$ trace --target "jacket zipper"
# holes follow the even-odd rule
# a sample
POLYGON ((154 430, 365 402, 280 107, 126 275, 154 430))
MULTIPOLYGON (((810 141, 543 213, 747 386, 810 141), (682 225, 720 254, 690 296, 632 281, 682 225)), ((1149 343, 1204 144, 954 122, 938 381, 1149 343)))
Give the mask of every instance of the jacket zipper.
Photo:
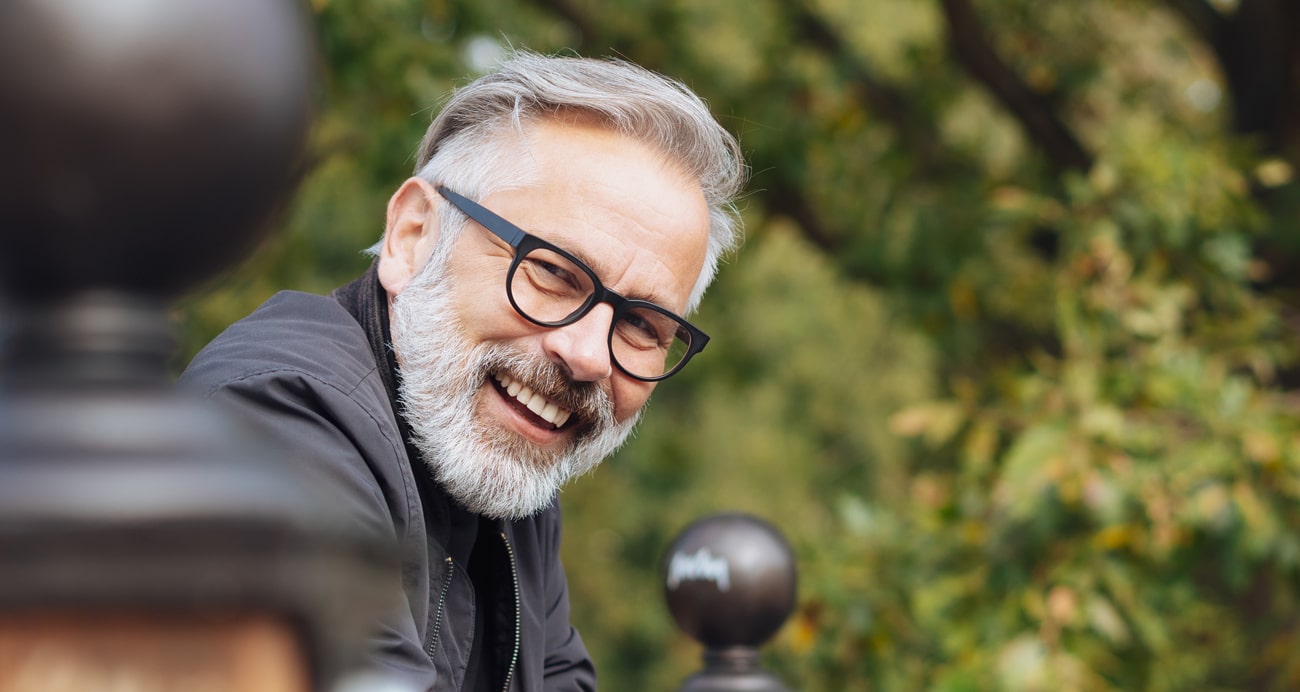
POLYGON ((515 623, 514 646, 510 663, 503 688, 503 692, 508 692, 517 663, 520 650, 520 640, 522 624, 521 603, 520 590, 516 562, 512 547, 506 533, 501 531, 500 535, 505 547, 509 560, 514 591, 515 607, 515 623))
POLYGON ((449 555, 446 559, 447 571, 439 596, 435 613, 435 619, 427 651, 429 658, 433 659, 440 637, 440 632, 446 598, 454 575, 455 563, 449 555))

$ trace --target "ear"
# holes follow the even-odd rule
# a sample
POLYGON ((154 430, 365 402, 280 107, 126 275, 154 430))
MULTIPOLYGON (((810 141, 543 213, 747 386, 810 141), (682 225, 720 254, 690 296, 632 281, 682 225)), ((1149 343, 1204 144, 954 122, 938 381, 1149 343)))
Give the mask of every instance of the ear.
POLYGON ((390 199, 387 210, 385 233, 381 244, 378 265, 378 279, 391 297, 401 292, 407 284, 424 266, 436 245, 439 235, 439 228, 437 210, 442 199, 432 185, 417 176, 406 180, 390 199))

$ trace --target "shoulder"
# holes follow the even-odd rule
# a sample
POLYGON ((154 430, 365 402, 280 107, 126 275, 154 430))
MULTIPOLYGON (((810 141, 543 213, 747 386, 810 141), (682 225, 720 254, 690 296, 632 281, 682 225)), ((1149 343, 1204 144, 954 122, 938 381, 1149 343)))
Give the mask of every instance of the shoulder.
POLYGON ((358 522, 379 530, 396 528, 400 540, 412 541, 420 526, 418 497, 399 427, 364 329, 332 298, 302 293, 278 293, 250 315, 230 326, 195 357, 180 378, 182 386, 217 403, 244 426, 245 432, 287 460, 335 483, 358 522))
POLYGON ((375 373, 377 366, 365 332, 345 309, 329 297, 297 292, 280 292, 248 316, 232 325, 199 352, 181 376, 181 382, 187 387, 205 390, 208 395, 225 386, 244 379, 281 375, 290 375, 318 381, 323 385, 350 392, 375 373))

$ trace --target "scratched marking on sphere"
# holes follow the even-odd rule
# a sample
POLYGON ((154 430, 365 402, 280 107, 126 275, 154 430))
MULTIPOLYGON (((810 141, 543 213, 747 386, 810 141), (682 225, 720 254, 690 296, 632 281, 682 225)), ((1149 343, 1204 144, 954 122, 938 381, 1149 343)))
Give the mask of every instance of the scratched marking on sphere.
POLYGON ((674 554, 670 564, 667 582, 668 587, 674 589, 683 581, 694 580, 710 581, 715 583, 719 591, 726 592, 730 589, 729 564, 725 557, 715 556, 705 547, 690 555, 680 552, 674 554))

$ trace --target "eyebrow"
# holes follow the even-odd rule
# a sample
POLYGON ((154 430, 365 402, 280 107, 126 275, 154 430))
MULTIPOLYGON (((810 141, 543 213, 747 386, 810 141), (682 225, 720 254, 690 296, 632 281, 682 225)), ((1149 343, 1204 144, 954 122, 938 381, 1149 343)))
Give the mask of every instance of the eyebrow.
MULTIPOLYGON (((478 202, 448 189, 444 186, 439 186, 439 191, 458 211, 477 223, 484 226, 493 235, 508 243, 514 243, 518 241, 509 237, 503 237, 491 228, 471 216, 466 210, 461 208, 456 198, 465 201, 469 207, 485 213, 488 218, 498 220, 506 226, 502 231, 512 236, 516 233, 522 233, 533 236, 562 249, 576 258, 600 278, 600 273, 596 271, 596 263, 584 252, 560 245, 539 234, 534 230, 524 228, 478 202)), ((671 310, 666 306, 662 296, 653 289, 646 293, 620 293, 624 298, 652 303, 681 317, 677 311, 671 310)), ((612 290, 602 279, 600 280, 607 290, 612 290)))
MULTIPOLYGON (((618 293, 628 299, 639 300, 652 303, 664 309, 669 310, 662 297, 654 288, 648 292, 618 293)), ((569 252, 600 277, 601 272, 597 271, 598 267, 584 252, 578 251, 546 239, 530 230, 527 232, 569 252)), ((602 277, 601 282, 609 290, 613 290, 602 277)), ((670 310, 674 314, 678 313, 674 310, 670 310)))

